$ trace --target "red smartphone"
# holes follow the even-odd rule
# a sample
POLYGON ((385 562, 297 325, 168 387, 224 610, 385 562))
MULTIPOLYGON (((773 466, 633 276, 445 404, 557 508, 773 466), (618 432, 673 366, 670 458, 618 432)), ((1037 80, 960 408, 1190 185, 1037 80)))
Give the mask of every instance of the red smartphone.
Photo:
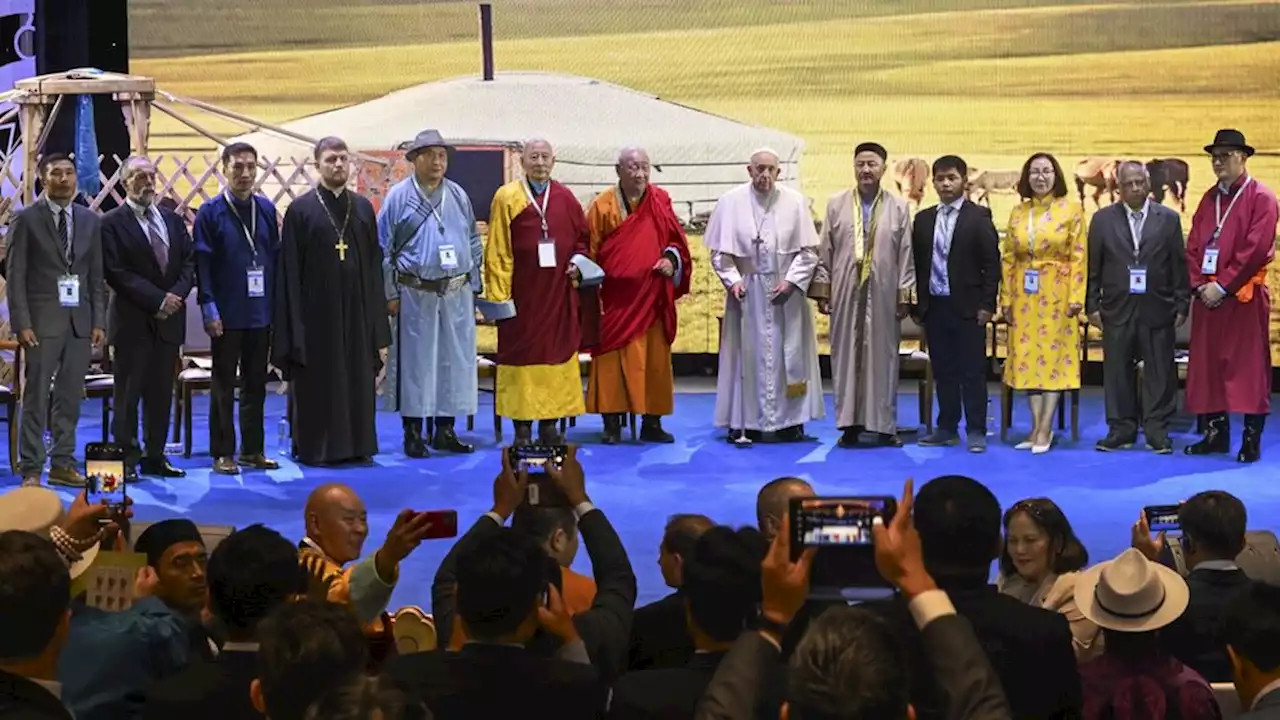
POLYGON ((430 517, 430 525, 423 539, 439 539, 456 537, 458 533, 456 510, 435 510, 422 512, 421 515, 430 517))

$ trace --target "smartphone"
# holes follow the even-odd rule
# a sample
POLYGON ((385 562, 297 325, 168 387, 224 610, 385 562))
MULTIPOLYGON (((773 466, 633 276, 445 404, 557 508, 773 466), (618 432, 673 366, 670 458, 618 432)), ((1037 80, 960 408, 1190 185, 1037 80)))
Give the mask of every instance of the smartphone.
POLYGON ((1157 505, 1144 507, 1143 511, 1149 527, 1152 532, 1169 531, 1180 531, 1180 526, 1178 517, 1180 505, 1157 505))
POLYGON ((529 475, 526 501, 531 507, 565 507, 569 505, 567 497, 551 481, 546 473, 547 467, 559 467, 568 455, 568 447, 564 445, 523 445, 508 448, 511 469, 518 471, 523 470, 529 475))
POLYGON ((811 576, 811 595, 823 595, 834 589, 890 588, 891 584, 882 578, 875 566, 874 545, 872 531, 873 520, 878 516, 887 524, 896 513, 896 500, 891 496, 854 496, 850 497, 826 497, 792 498, 789 508, 792 558, 797 560, 806 548, 818 548, 811 576))
POLYGON ((458 533, 456 510, 423 511, 421 515, 430 516, 430 526, 424 539, 439 539, 456 537, 458 533))
POLYGON ((87 498, 90 502, 103 503, 111 506, 113 515, 120 516, 126 511, 127 487, 124 447, 111 443, 88 443, 85 448, 87 488, 87 498))

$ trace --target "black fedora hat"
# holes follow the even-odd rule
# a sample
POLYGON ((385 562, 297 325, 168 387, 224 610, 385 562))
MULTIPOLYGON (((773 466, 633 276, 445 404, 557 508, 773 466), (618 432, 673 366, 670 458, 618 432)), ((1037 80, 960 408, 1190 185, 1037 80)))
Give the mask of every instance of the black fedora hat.
POLYGON ((1241 131, 1234 129, 1219 129, 1215 135, 1213 143, 1204 147, 1205 153, 1212 153, 1215 148, 1220 148, 1237 149, 1242 151, 1246 157, 1254 155, 1255 149, 1247 143, 1244 135, 1241 131))

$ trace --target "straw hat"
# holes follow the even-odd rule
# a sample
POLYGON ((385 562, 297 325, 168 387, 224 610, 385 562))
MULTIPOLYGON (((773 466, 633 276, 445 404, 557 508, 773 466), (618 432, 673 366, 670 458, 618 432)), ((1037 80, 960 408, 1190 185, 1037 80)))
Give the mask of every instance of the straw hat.
POLYGON ((1182 615, 1188 605, 1189 591, 1186 582, 1173 570, 1148 560, 1138 550, 1130 548, 1115 558, 1080 573, 1075 584, 1075 601, 1082 615, 1102 628, 1125 632, 1143 632, 1155 630, 1168 625, 1182 615))
MULTIPOLYGON (((46 488, 33 486, 15 489, 0 495, 0 531, 16 530, 29 532, 49 539, 51 528, 62 523, 66 516, 62 501, 55 492, 46 488)), ((92 565, 100 550, 96 543, 83 553, 80 560, 72 564, 69 569, 71 579, 76 579, 92 565)))

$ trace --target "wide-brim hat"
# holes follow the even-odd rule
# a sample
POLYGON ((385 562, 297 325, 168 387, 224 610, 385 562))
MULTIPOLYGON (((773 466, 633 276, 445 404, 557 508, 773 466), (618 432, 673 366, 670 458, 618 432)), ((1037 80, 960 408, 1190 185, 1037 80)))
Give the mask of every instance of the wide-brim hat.
POLYGON ((419 133, 405 148, 405 158, 411 162, 419 151, 433 147, 440 147, 445 148, 451 155, 454 149, 453 146, 446 142, 440 133, 434 129, 428 129, 419 133))
POLYGON ((1255 154, 1255 149, 1247 143, 1244 135, 1241 131, 1234 129, 1219 129, 1215 135, 1214 142, 1204 147, 1205 153, 1212 153, 1216 148, 1235 149, 1241 150, 1247 157, 1255 154))
POLYGON ((1150 561, 1137 550, 1130 548, 1115 558, 1080 573, 1075 583, 1075 601, 1081 614, 1101 628, 1125 632, 1144 632, 1157 630, 1170 624, 1183 614, 1188 604, 1189 590, 1185 580, 1172 569, 1150 561))
MULTIPOLYGON (((16 530, 29 532, 49 539, 51 529, 65 520, 66 512, 61 499, 54 491, 41 487, 23 487, 0 494, 0 531, 16 530)), ((71 565, 69 569, 71 579, 75 579, 84 573, 97 558, 99 547, 96 543, 81 554, 81 559, 71 565)))

